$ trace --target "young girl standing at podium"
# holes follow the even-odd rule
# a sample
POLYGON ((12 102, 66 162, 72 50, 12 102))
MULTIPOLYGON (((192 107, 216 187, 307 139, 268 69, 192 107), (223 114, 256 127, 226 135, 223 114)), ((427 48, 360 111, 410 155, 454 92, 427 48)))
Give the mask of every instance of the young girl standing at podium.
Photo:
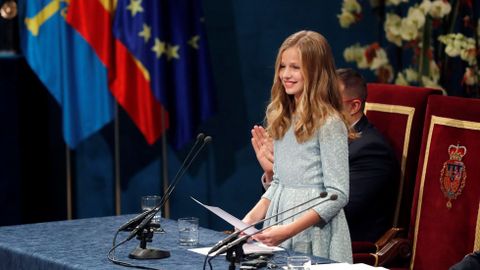
MULTIPOLYGON (((329 200, 266 230, 252 237, 268 245, 277 245, 300 252, 308 253, 341 262, 352 262, 352 257, 350 236, 343 208, 348 203, 349 185, 348 156, 348 130, 344 118, 340 112, 342 103, 338 88, 338 84, 332 52, 325 38, 318 33, 311 31, 300 31, 288 37, 280 47, 275 64, 275 73, 271 93, 271 99, 266 111, 267 132, 274 140, 274 177, 270 187, 255 206, 243 219, 246 223, 252 224, 265 217, 269 217, 316 197, 323 192, 328 192, 328 199, 333 193, 339 197, 335 200, 329 200)), ((308 205, 300 207, 265 222, 263 226, 268 226, 325 199, 317 199, 308 205)))

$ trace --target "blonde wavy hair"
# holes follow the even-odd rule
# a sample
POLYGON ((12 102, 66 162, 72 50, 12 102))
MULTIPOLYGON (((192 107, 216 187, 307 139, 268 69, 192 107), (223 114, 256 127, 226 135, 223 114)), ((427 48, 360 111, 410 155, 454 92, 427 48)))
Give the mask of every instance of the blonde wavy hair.
POLYGON ((329 116, 337 116, 346 123, 345 117, 341 114, 342 108, 342 100, 338 88, 338 79, 331 49, 326 39, 320 34, 316 32, 303 30, 293 34, 286 39, 279 49, 276 60, 275 67, 275 73, 271 90, 271 99, 266 111, 266 115, 267 131, 273 139, 282 139, 293 121, 293 115, 295 115, 295 119, 293 128, 297 141, 301 143, 306 141, 313 136, 316 131, 323 125, 329 116), (293 47, 299 50, 301 61, 301 70, 304 81, 304 87, 300 99, 296 102, 294 96, 287 94, 282 83, 279 73, 282 55, 284 51, 293 47))

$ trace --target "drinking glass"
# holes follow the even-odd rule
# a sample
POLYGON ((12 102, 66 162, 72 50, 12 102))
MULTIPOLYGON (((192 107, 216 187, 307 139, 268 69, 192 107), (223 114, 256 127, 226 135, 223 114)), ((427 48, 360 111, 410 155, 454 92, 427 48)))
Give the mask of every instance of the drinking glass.
POLYGON ((309 270, 311 265, 311 260, 309 256, 289 256, 287 259, 287 269, 290 270, 309 270))
MULTIPOLYGON (((146 195, 148 196, 143 196, 141 199, 141 207, 142 211, 149 211, 160 204, 161 200, 161 196, 155 195, 146 195)), ((159 226, 154 229, 155 232, 163 232, 160 225, 161 215, 161 210, 159 210, 156 214, 151 220, 151 224, 157 225, 159 226)))
POLYGON ((198 245, 199 237, 198 233, 199 219, 195 217, 187 217, 183 218, 179 218, 178 221, 179 240, 179 244, 183 246, 194 246, 198 245))

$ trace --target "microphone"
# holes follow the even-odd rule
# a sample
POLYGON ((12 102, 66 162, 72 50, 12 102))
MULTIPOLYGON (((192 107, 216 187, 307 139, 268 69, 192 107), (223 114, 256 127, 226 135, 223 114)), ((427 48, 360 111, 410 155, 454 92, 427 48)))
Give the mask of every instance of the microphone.
MULTIPOLYGON (((125 223, 116 231, 129 231, 133 229, 135 227, 147 216, 151 213, 157 210, 157 207, 162 207, 164 203, 162 197, 162 199, 158 205, 148 211, 146 211, 136 216, 125 223)), ((200 142, 204 140, 205 136, 203 133, 199 133, 194 144, 190 150, 176 174, 174 178, 175 179, 177 178, 179 174, 185 167, 186 162, 190 157, 193 152, 193 151, 200 142)), ((172 184, 170 184, 166 191, 167 193, 171 188, 172 190, 172 184)))
POLYGON ((215 255, 216 256, 225 252, 231 248, 245 241, 250 237, 259 233, 273 226, 277 225, 286 220, 291 218, 312 208, 322 204, 328 201, 333 201, 338 199, 338 195, 336 194, 332 194, 331 196, 326 199, 319 202, 309 207, 291 215, 266 227, 265 227, 250 235, 245 235, 225 245, 221 248, 218 251, 215 255))
POLYGON ((181 168, 179 170, 172 181, 172 182, 162 198, 158 206, 157 206, 147 213, 144 218, 131 232, 129 236, 127 237, 127 241, 131 239, 136 235, 138 231, 142 230, 149 224, 152 219, 160 210, 168 200, 176 186, 179 181, 204 147, 213 140, 211 136, 204 136, 201 132, 197 137, 197 141, 192 148, 182 164, 181 168), (203 143, 198 147, 196 151, 192 151, 200 140, 203 143), (187 164, 188 158, 191 154, 193 153, 191 157, 187 164))
POLYGON ((154 208, 151 209, 147 211, 145 211, 140 214, 129 220, 121 226, 119 227, 117 231, 128 231, 132 229, 132 225, 134 227, 150 213, 152 212, 154 208))
POLYGON ((238 235, 248 229, 257 225, 267 220, 269 220, 287 212, 293 210, 319 198, 323 198, 327 197, 328 193, 326 192, 321 192, 319 196, 306 201, 298 205, 292 207, 276 214, 265 218, 258 221, 246 227, 231 234, 227 237, 220 241, 216 244, 208 251, 207 255, 209 255, 214 252, 216 251, 226 244, 229 243, 234 240, 237 239, 238 235))

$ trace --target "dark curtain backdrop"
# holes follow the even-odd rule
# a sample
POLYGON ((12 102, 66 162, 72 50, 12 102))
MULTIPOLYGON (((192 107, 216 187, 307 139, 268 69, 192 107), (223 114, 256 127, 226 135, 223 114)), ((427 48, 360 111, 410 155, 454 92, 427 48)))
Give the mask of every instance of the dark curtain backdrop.
MULTIPOLYGON (((218 113, 202 126, 201 131, 213 137, 213 143, 208 145, 178 185, 171 198, 171 218, 176 219, 185 216, 199 216, 202 226, 220 230, 232 228, 191 200, 190 195, 207 204, 218 206, 240 218, 254 205, 261 195, 260 177, 262 173, 250 144, 250 130, 253 125, 262 123, 265 107, 268 101, 273 72, 273 67, 278 47, 287 36, 301 29, 310 29, 322 33, 329 41, 335 54, 337 66, 346 67, 342 54, 345 47, 355 42, 370 43, 378 39, 379 32, 378 21, 368 9, 361 23, 370 27, 361 27, 345 30, 341 29, 336 17, 340 10, 341 1, 329 1, 307 0, 300 1, 280 0, 259 1, 249 0, 222 1, 204 0, 204 12, 218 103, 218 113)), ((61 110, 21 57, 0 58, 0 107, 1 111, 0 152, 0 225, 27 223, 66 219, 66 149, 61 133, 61 110)), ((72 152, 73 192, 73 218, 115 215, 114 124, 110 123, 99 132, 83 142, 72 152)), ((162 178, 161 141, 151 146, 145 141, 125 112, 119 109, 120 143, 121 213, 136 213, 140 211, 140 198, 143 194, 162 194, 162 178)), ((178 169, 192 144, 179 151, 168 148, 168 172, 171 179, 178 169)), ((372 74, 364 73, 369 81, 373 80, 372 74)))

